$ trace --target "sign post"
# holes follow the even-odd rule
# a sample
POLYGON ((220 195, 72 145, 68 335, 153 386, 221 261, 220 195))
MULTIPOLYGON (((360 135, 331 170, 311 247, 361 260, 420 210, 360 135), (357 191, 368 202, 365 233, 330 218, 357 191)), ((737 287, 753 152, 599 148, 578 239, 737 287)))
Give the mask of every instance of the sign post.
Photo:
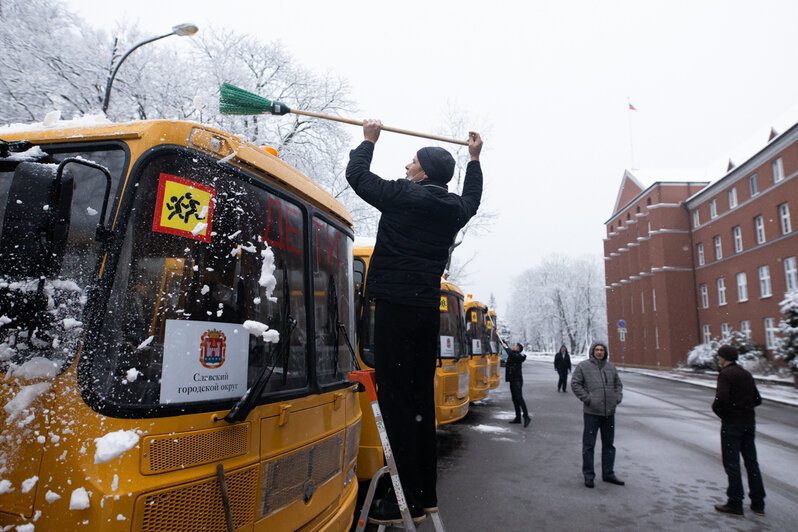
POLYGON ((619 334, 621 345, 622 343, 622 360, 621 364, 625 366, 625 338, 627 331, 626 326, 626 322, 624 319, 620 319, 617 324, 618 326, 617 330, 619 334))

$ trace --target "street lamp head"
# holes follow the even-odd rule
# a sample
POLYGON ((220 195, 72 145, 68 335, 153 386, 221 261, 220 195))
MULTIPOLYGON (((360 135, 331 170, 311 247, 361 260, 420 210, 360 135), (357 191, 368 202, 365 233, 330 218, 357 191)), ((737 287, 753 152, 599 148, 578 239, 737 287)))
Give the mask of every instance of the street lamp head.
POLYGON ((198 32, 198 27, 192 24, 185 23, 177 25, 172 28, 174 34, 180 36, 192 36, 198 32))

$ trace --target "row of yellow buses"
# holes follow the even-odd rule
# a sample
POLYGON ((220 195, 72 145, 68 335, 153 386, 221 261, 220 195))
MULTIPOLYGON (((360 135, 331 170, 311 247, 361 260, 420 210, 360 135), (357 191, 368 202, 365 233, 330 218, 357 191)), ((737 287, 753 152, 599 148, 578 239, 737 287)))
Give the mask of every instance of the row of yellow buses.
MULTIPOLYGON (((345 531, 353 520, 359 478, 368 478, 383 462, 371 411, 346 374, 358 365, 373 366, 371 311, 364 285, 370 250, 355 246, 351 216, 339 202, 271 152, 218 129, 190 122, 148 121, 117 124, 82 121, 0 128, 0 473, 0 529, 167 531, 198 530, 345 531)), ((441 342, 436 379, 437 420, 443 425, 465 417, 469 406, 498 384, 495 325, 485 305, 466 297, 455 284, 441 281, 441 342)))

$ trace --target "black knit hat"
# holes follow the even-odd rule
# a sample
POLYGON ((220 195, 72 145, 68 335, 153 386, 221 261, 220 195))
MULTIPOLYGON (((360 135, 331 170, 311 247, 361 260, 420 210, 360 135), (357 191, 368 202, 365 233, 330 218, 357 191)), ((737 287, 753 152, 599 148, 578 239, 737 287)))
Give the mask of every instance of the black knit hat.
POLYGON ((718 350, 717 355, 730 362, 738 360, 738 351, 735 347, 728 345, 722 345, 718 350))
POLYGON ((438 183, 447 184, 453 176, 455 165, 454 159, 448 151, 439 147, 424 147, 417 152, 418 160, 422 168, 429 179, 438 183))

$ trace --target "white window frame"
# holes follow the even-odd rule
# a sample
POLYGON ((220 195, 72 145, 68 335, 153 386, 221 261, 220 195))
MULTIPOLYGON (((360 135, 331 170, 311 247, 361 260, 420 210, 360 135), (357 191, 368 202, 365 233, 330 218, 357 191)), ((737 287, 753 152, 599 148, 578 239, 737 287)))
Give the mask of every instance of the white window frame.
POLYGON ((751 334, 750 321, 748 320, 741 320, 740 325, 740 331, 745 337, 749 339, 751 338, 751 334))
POLYGON ((722 306, 727 304, 725 280, 724 277, 719 277, 716 282, 717 283, 718 297, 718 306, 722 306))
POLYGON ((708 345, 711 341, 711 328, 709 324, 705 324, 702 326, 703 336, 703 343, 708 345))
POLYGON ((655 312, 656 312, 656 295, 655 288, 652 288, 652 311, 655 312))
POLYGON ((658 326, 655 326, 654 333, 655 331, 655 348, 658 349, 660 348, 659 343, 658 330, 658 326))
POLYGON ((784 175, 783 162, 781 156, 774 161, 772 163, 773 177, 774 183, 778 183, 784 179, 784 175))
POLYGON ((728 192, 728 196, 729 208, 732 209, 736 207, 738 203, 737 202, 737 198, 736 187, 731 187, 728 192))
POLYGON ((696 246, 697 250, 698 262, 699 266, 701 266, 705 264, 705 258, 704 254, 703 243, 698 243, 696 246))
POLYGON ((785 284, 786 290, 787 292, 798 289, 798 266, 796 262, 796 256, 784 258, 785 284))
POLYGON ((766 239, 765 229, 764 222, 762 215, 759 215, 754 218, 754 220, 757 244, 761 244, 765 243, 766 239))
POLYGON ((710 212, 710 219, 713 219, 717 217, 717 203, 716 199, 712 199, 709 204, 710 212))
POLYGON ((642 290, 640 294, 641 296, 641 313, 645 313, 645 306, 644 297, 644 293, 642 290))
POLYGON ((765 343, 767 349, 773 349, 777 348, 776 333, 778 330, 775 325, 775 318, 769 317, 764 319, 765 337, 765 343))
POLYGON ((717 260, 723 259, 722 246, 722 241, 720 235, 715 235, 713 238, 715 258, 717 260))
POLYGON ((746 272, 740 272, 736 274, 737 286, 738 302, 743 302, 748 301, 747 280, 747 276, 746 272))
POLYGON ((749 187, 751 198, 759 194, 758 178, 757 174, 753 174, 753 175, 749 177, 749 187))
POLYGON ((697 209, 693 211, 693 227, 695 228, 699 226, 700 224, 700 213, 698 209, 697 209))
POLYGON ((730 335, 731 330, 728 322, 722 322, 721 325, 721 336, 723 340, 728 339, 730 335))
POLYGON ((700 283, 700 291, 701 303, 703 310, 709 307, 708 289, 706 283, 700 283))
POLYGON ((733 236, 735 253, 739 253, 743 251, 743 244, 741 231, 741 227, 739 225, 733 227, 733 236))
POLYGON ((772 296, 772 289, 769 265, 763 265, 758 267, 759 278, 760 286, 760 297, 763 298, 772 296))
POLYGON ((787 202, 786 202, 779 205, 778 208, 780 223, 781 231, 783 235, 787 234, 791 232, 791 223, 790 218, 789 207, 787 202))

